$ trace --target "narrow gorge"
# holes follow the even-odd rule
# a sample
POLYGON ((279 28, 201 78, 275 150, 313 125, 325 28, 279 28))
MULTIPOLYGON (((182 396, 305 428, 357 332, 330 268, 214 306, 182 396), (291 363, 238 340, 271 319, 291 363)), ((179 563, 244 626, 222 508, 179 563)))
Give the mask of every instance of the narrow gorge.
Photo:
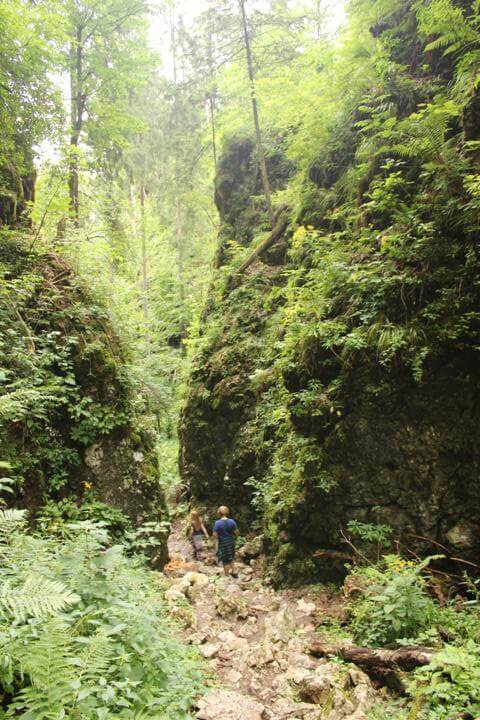
POLYGON ((478 0, 175 0, 4 0, 0 5, 0 658, 0 720, 479 720, 480 708, 480 263, 478 242, 480 226, 480 5, 478 0))

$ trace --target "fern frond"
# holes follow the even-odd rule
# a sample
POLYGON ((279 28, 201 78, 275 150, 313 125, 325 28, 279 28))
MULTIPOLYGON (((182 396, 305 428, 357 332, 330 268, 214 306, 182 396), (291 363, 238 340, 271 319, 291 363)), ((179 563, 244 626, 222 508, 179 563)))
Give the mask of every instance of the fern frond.
POLYGON ((4 542, 14 533, 25 528, 27 521, 27 510, 9 509, 0 509, 0 543, 4 542))
POLYGON ((23 689, 15 700, 15 705, 25 711, 21 716, 26 720, 58 720, 66 715, 64 709, 72 699, 76 676, 75 667, 68 661, 72 654, 71 640, 69 628, 58 619, 54 619, 43 626, 40 636, 35 641, 29 642, 18 659, 23 674, 28 676, 31 685, 23 689))
POLYGON ((28 617, 44 618, 64 610, 78 601, 78 596, 66 588, 61 582, 49 580, 41 577, 31 576, 21 585, 15 584, 8 580, 4 582, 0 590, 0 611, 14 620, 25 622, 28 617))
POLYGON ((98 630, 95 634, 87 638, 76 638, 76 643, 82 643, 86 646, 76 659, 76 665, 78 668, 78 678, 83 687, 86 685, 98 684, 98 676, 105 676, 112 665, 112 657, 114 652, 113 639, 103 630, 98 630))

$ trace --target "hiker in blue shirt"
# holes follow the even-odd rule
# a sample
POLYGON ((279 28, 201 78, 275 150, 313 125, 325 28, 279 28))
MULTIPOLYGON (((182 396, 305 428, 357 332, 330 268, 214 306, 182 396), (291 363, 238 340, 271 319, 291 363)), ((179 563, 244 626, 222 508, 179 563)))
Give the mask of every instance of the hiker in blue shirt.
POLYGON ((225 574, 237 578, 238 576, 235 571, 234 561, 235 557, 235 541, 238 534, 238 528, 236 522, 229 517, 230 512, 228 507, 222 505, 218 510, 219 520, 216 521, 213 528, 213 536, 217 542, 217 547, 216 554, 219 561, 223 565, 225 574))

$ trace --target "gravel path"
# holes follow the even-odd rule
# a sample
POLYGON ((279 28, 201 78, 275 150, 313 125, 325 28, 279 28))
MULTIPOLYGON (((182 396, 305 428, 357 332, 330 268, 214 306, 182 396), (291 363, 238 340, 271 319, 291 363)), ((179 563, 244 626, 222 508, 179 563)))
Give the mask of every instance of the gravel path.
POLYGON ((249 564, 238 563, 239 580, 224 577, 222 569, 216 566, 212 548, 208 548, 200 561, 195 561, 181 525, 177 523, 169 540, 170 562, 165 571, 169 581, 165 595, 173 614, 179 615, 184 625, 184 639, 198 646, 209 666, 214 682, 211 692, 199 700, 195 718, 203 720, 362 720, 375 697, 375 692, 367 676, 355 668, 312 658, 308 651, 309 642, 317 635, 317 630, 327 618, 339 619, 344 614, 340 595, 327 590, 309 589, 294 591, 276 591, 264 585, 261 580, 262 558, 257 559, 249 564))

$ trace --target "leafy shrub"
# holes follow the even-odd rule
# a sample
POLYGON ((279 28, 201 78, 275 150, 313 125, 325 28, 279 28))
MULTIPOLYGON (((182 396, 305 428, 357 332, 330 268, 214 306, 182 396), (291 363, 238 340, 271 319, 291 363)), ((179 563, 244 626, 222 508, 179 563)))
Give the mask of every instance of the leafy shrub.
POLYGON ((374 547, 377 561, 380 559, 381 551, 386 548, 391 544, 393 529, 391 526, 383 524, 365 523, 353 520, 347 524, 347 530, 352 536, 360 538, 369 547, 374 547))
POLYGON ((426 581, 422 574, 429 560, 422 563, 407 561, 395 555, 389 555, 384 557, 381 565, 356 570, 354 574, 359 580, 364 589, 363 596, 352 604, 352 627, 356 640, 367 645, 382 646, 404 639, 416 639, 421 632, 430 628, 438 611, 437 607, 426 591, 426 581))
POLYGON ((157 575, 147 572, 139 558, 127 558, 120 544, 104 549, 108 537, 104 529, 94 523, 80 521, 67 539, 33 536, 26 531, 26 513, 16 510, 0 511, 0 655, 0 716, 39 720, 66 718, 78 720, 148 719, 181 720, 187 717, 194 695, 199 691, 200 675, 195 655, 175 641, 161 597, 157 575))
POLYGON ((430 664, 416 671, 414 680, 409 687, 409 694, 423 704, 423 711, 420 716, 433 720, 440 718, 454 717, 461 713, 469 713, 476 718, 480 712, 479 690, 480 686, 480 646, 471 640, 459 647, 448 645, 435 655, 430 664))
POLYGON ((380 546, 385 547, 389 544, 393 530, 391 526, 380 524, 363 523, 352 519, 347 526, 347 530, 353 535, 358 537, 367 542, 378 543, 380 546))
POLYGON ((89 493, 87 500, 80 505, 72 498, 65 498, 59 502, 49 501, 42 507, 37 518, 38 524, 44 533, 65 537, 71 535, 71 524, 80 521, 89 521, 101 524, 108 532, 112 539, 123 540, 127 532, 131 530, 131 521, 121 510, 108 505, 99 500, 89 493))
POLYGON ((144 522, 134 529, 127 531, 125 536, 129 551, 147 556, 151 556, 153 551, 159 547, 169 533, 171 525, 169 521, 156 521, 144 522))

